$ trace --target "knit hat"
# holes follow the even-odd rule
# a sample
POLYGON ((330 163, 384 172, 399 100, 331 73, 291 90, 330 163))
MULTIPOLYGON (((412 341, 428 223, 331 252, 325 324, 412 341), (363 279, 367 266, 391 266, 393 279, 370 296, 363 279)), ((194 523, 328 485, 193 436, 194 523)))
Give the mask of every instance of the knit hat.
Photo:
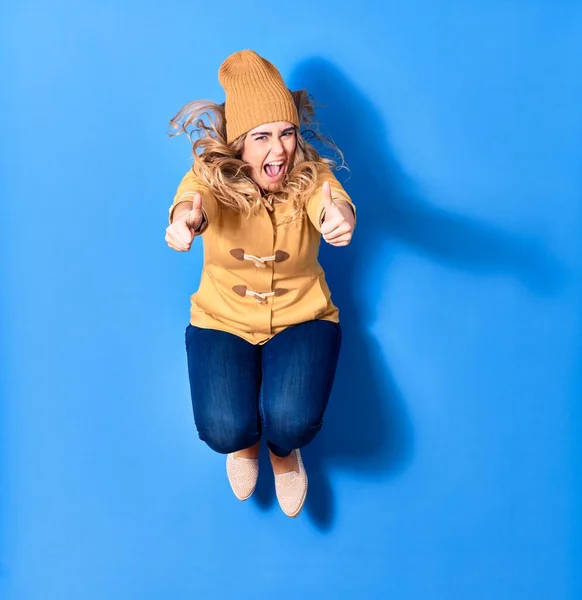
POLYGON ((278 121, 288 121, 299 127, 298 113, 291 94, 275 66, 252 50, 242 50, 231 55, 221 64, 218 74, 219 81, 225 91, 226 99, 225 103, 227 142, 231 143, 241 135, 262 124, 278 121))

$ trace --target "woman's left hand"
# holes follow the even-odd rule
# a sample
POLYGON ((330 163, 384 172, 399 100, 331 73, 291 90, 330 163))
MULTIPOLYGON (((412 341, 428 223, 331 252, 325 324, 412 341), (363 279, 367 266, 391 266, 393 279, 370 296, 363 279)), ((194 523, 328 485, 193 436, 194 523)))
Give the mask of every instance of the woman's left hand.
POLYGON ((335 203, 332 198, 330 185, 327 181, 323 183, 323 193, 322 202, 325 208, 325 213, 324 220, 321 226, 321 233, 325 241, 331 245, 336 246, 345 246, 350 243, 355 225, 355 217, 352 209, 348 203, 342 201, 335 203))

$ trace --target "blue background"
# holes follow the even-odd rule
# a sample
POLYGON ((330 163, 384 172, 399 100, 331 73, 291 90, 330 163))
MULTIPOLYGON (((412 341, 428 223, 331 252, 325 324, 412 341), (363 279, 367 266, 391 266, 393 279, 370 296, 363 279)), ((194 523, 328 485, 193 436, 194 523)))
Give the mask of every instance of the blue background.
POLYGON ((399 600, 580 599, 581 528, 580 445, 582 258, 582 4, 573 1, 387 2, 208 3, 89 0, 78 2, 6 2, 0 10, 1 58, 1 392, 0 595, 5 600, 392 598, 399 600), (200 243, 186 256, 169 250, 164 242, 167 208, 191 158, 187 139, 168 139, 168 120, 187 102, 199 98, 224 99, 216 77, 219 64, 230 52, 251 47, 276 64, 291 88, 307 87, 322 105, 318 120, 343 150, 352 172, 345 185, 360 210, 355 242, 346 249, 324 248, 321 255, 346 330, 340 368, 323 433, 304 454, 311 481, 308 502, 299 520, 286 519, 277 505, 267 462, 255 498, 240 505, 229 490, 223 460, 197 440, 191 414, 183 335, 201 266, 200 243))

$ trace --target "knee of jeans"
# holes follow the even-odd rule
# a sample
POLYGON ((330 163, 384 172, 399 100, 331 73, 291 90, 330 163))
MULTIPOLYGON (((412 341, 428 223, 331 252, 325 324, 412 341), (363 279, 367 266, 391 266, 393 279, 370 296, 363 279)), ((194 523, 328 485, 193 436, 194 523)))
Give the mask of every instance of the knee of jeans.
POLYGON ((276 421, 270 424, 268 435, 269 441, 283 448, 292 449, 299 448, 311 442, 313 439, 322 428, 322 422, 296 421, 276 421))
POLYGON ((219 453, 224 454, 235 452, 254 445, 258 440, 258 432, 251 426, 234 422, 236 421, 227 422, 223 421, 197 427, 200 439, 206 443, 211 449, 219 453))

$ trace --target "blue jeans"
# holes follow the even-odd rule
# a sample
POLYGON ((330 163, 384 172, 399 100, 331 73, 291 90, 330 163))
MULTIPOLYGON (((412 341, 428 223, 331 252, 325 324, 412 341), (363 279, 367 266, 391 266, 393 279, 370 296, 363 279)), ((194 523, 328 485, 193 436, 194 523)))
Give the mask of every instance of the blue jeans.
POLYGON ((263 345, 254 345, 235 335, 217 330, 199 328, 188 324, 185 334, 190 385, 195 424, 200 438, 218 453, 230 453, 252 446, 264 437, 271 451, 278 456, 285 457, 294 449, 308 444, 320 430, 334 379, 341 341, 341 328, 339 324, 323 320, 315 320, 289 327, 276 335, 263 345))

